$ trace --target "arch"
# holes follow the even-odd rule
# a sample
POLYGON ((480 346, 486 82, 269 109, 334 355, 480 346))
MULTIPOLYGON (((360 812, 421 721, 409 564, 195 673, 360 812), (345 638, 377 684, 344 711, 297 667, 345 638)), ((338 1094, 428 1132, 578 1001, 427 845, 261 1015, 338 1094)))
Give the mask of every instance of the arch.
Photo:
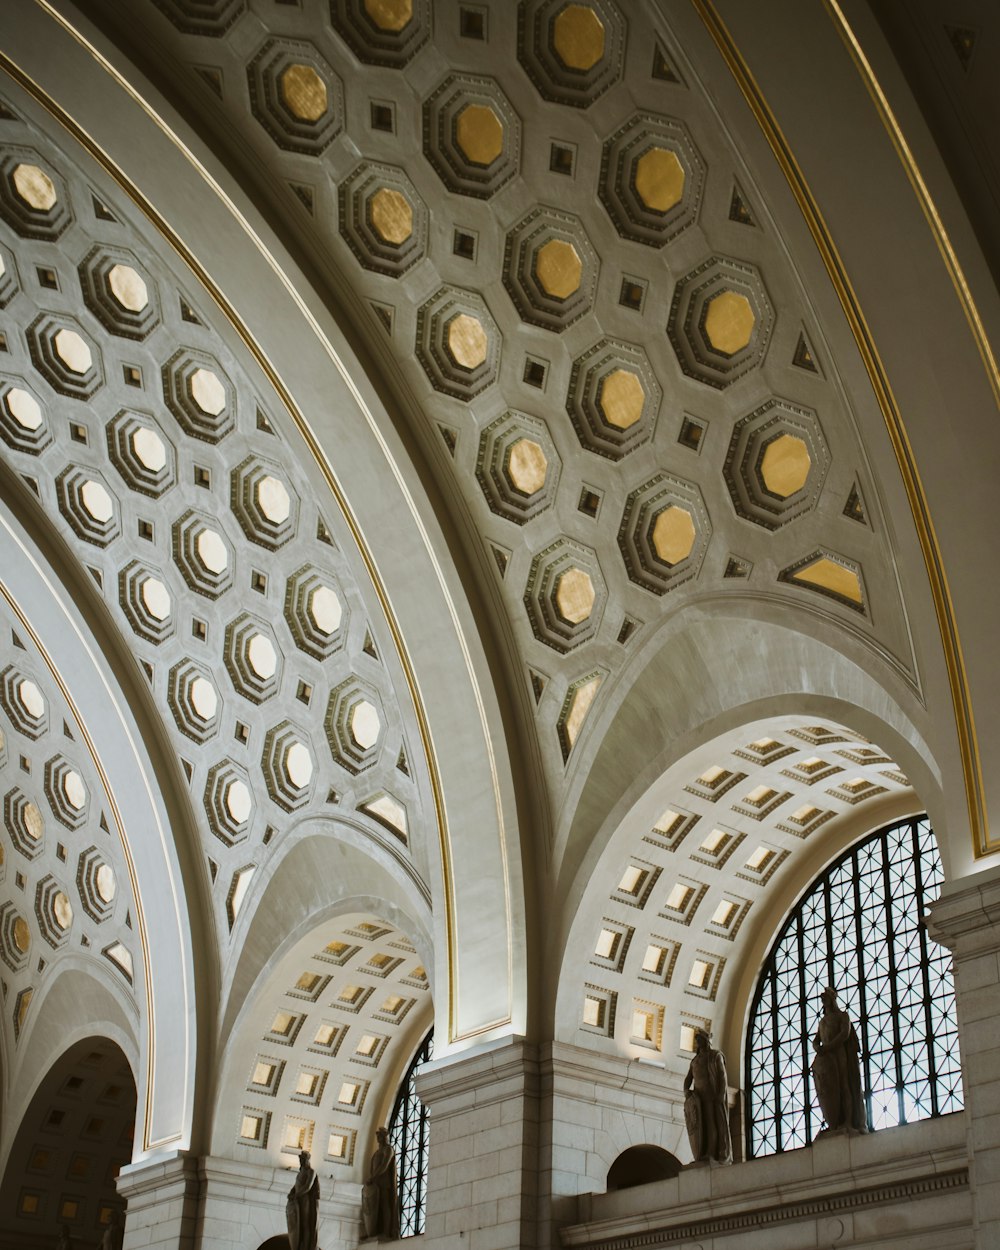
POLYGON ((417 1235, 425 1230, 427 1186, 429 1163, 429 1111, 416 1092, 415 1079, 419 1069, 433 1058, 433 1029, 422 1041, 401 1080, 388 1123, 389 1140, 396 1156, 401 1236, 417 1235))
MULTIPOLYGON (((574 750, 573 770, 556 843, 561 893, 573 908, 611 834, 628 811, 670 767, 715 738, 765 716, 793 713, 829 717, 880 742, 905 772, 935 818, 946 810, 935 727, 910 681, 862 639, 836 627, 825 615, 761 599, 733 604, 708 597, 671 616, 647 639, 644 658, 632 665, 574 750)), ((948 841, 942 838, 942 853, 948 866, 948 841)))
POLYGON ((118 1170, 133 1157, 132 1133, 136 1122, 136 1085, 130 1063, 119 1045, 105 1036, 90 1034, 70 1044, 42 1075, 25 1110, 0 1185, 0 1223, 8 1234, 22 1233, 27 1243, 42 1235, 54 1244, 61 1225, 67 1224, 75 1241, 95 1242, 122 1204, 113 1186, 118 1170))
POLYGON ((695 1028, 711 1025, 716 1045, 734 1062, 740 1052, 743 1022, 763 943, 770 941, 774 911, 783 914, 808 881, 873 823, 903 817, 920 808, 920 799, 881 741, 853 725, 819 714, 831 701, 807 702, 805 714, 778 713, 796 700, 765 702, 772 714, 730 724, 666 769, 622 816, 599 857, 593 854, 582 899, 573 916, 559 976, 555 1024, 556 1040, 640 1060, 662 1060, 679 1078, 687 1068, 695 1028))
POLYGON ((606 1188, 609 1192, 676 1177, 680 1172, 682 1163, 675 1155, 659 1146, 642 1144, 627 1148, 617 1157, 608 1172, 606 1188))
MULTIPOLYGON (((190 912, 174 829, 185 827, 186 817, 173 796, 168 805, 160 781, 166 758, 159 754, 155 727, 141 724, 146 698, 128 698, 112 667, 115 645, 104 646, 92 627, 103 618, 87 619, 81 610, 88 598, 57 582, 50 563, 6 506, 0 506, 0 535, 5 555, 0 590, 47 666, 71 710, 75 735, 91 754, 108 798, 112 836, 119 839, 129 866, 141 955, 134 973, 142 1023, 138 1038, 140 1058, 137 1074, 139 1105, 136 1158, 161 1147, 186 1148, 192 1139, 197 1062, 194 961, 192 955, 192 932, 199 932, 199 919, 190 912), (155 1010, 151 986, 156 983, 155 1010)), ((207 961, 202 976, 212 979, 212 961, 207 961)))
POLYGON ((464 1048, 492 1035, 524 1033, 527 1008, 525 914, 515 791, 499 701, 466 588, 416 465, 348 337, 260 212, 251 205, 222 162, 209 157, 188 126, 120 55, 121 74, 63 24, 36 10, 27 13, 9 52, 47 108, 93 139, 91 152, 128 191, 166 246, 191 261, 193 280, 220 309, 226 337, 253 356, 261 384, 270 388, 288 417, 287 431, 316 494, 340 509, 358 547, 351 557, 369 590, 366 596, 377 647, 413 700, 406 731, 413 751, 422 750, 433 793, 429 857, 434 876, 437 976, 450 983, 440 1044, 464 1048), (485 864, 501 890, 481 890, 485 864), (49 55, 57 49, 61 69, 54 75, 49 55))
POLYGON ((809 886, 779 929, 758 980, 747 1029, 745 1059, 747 1157, 781 1152, 814 1141, 823 1119, 810 1066, 820 995, 828 985, 837 992, 856 1032, 864 1113, 869 1130, 933 1117, 962 1109, 962 1080, 951 956, 929 938, 920 918, 941 889, 943 874, 933 831, 924 815, 879 828, 852 846, 809 886))
POLYGON ((269 1238, 258 1247, 258 1250, 290 1250, 290 1240, 286 1234, 281 1234, 269 1238))
POLYGON ((362 1180, 367 1147, 393 1098, 402 1068, 432 1021, 433 1006, 425 962, 409 935, 416 930, 406 914, 376 898, 346 895, 307 915, 260 970, 232 1024, 221 1061, 212 1132, 212 1154, 253 1163, 287 1167, 300 1149, 309 1149, 321 1167, 346 1180, 362 1180))

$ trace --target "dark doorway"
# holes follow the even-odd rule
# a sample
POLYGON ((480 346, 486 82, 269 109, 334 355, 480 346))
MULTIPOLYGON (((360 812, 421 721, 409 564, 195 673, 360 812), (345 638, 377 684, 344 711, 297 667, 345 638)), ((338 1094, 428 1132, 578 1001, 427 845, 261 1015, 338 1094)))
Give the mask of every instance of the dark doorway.
POLYGON ((607 1188, 609 1192, 665 1179, 671 1179, 677 1176, 681 1169, 681 1163, 674 1155, 660 1147, 652 1145, 638 1145, 625 1150, 611 1166, 607 1179, 607 1188))
POLYGON ((120 1168, 131 1160, 137 1096, 133 1075, 122 1049, 106 1038, 92 1037, 75 1044, 58 1059, 38 1087, 18 1131, 0 1188, 0 1237, 9 1245, 55 1245, 61 1226, 67 1225, 75 1247, 98 1245, 114 1211, 123 1209, 114 1184, 120 1168))

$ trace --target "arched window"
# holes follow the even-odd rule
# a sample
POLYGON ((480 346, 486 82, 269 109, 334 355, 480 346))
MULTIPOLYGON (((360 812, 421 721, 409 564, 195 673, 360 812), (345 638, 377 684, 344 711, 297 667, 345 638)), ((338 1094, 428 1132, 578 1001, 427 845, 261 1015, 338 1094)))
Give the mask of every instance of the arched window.
POLYGON ((428 1155, 429 1111, 416 1095, 415 1078, 421 1066, 433 1057, 433 1030, 430 1031, 416 1053, 401 1083, 389 1123, 389 1139, 396 1157, 400 1198, 400 1236, 407 1237, 423 1233, 425 1224, 426 1189, 428 1169, 428 1155))
POLYGON ((859 1037, 869 1128, 888 1127, 960 1110, 963 1102, 951 954, 930 940, 920 918, 940 892, 943 874, 935 837, 926 817, 914 817, 870 835, 845 854, 808 890, 780 932, 764 967, 751 1012, 745 1063, 748 1158, 808 1145, 824 1125, 809 1071, 823 988, 833 986, 859 1037))

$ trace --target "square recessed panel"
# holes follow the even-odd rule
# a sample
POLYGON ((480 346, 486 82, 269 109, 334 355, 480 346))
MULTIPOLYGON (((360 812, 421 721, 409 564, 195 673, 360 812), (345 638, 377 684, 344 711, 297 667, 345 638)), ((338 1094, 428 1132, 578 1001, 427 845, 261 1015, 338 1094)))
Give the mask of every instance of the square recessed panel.
POLYGON ((613 1037, 617 999, 617 994, 601 987, 587 984, 584 988, 584 995, 581 1007, 581 1026, 585 1031, 613 1037))
POLYGON ((614 891, 611 896, 612 901, 620 902, 630 906, 640 908, 644 907, 660 874, 660 869, 654 865, 633 856, 626 862, 614 891))
POLYGON ((639 979, 663 986, 669 986, 677 959, 680 946, 677 942, 655 935, 650 935, 643 951, 638 973, 639 979))
POLYGON ((347 1032, 347 1026, 338 1025, 324 1020, 316 1025, 312 1041, 308 1047, 310 1051, 332 1057, 337 1054, 347 1032))
POLYGON ((595 943, 591 962, 599 966, 615 972, 621 971, 630 946, 634 929, 615 921, 604 919, 601 924, 595 943))

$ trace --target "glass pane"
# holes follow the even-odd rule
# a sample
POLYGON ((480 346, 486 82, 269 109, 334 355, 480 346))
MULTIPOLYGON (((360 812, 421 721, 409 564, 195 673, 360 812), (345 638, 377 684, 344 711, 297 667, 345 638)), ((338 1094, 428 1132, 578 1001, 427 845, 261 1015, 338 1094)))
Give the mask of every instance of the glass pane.
POLYGON ((962 1109, 963 1105, 952 965, 948 952, 930 942, 918 920, 939 892, 944 878, 936 841, 926 817, 917 817, 875 833, 856 846, 814 883, 785 925, 773 947, 758 986, 748 1034, 745 1079, 747 1094, 747 1155, 752 1158, 808 1144, 824 1124, 810 1081, 811 1040, 821 1013, 820 994, 831 981, 858 1034, 870 1129, 892 1126, 962 1109), (808 1036, 803 1037, 803 1002, 808 1036))

